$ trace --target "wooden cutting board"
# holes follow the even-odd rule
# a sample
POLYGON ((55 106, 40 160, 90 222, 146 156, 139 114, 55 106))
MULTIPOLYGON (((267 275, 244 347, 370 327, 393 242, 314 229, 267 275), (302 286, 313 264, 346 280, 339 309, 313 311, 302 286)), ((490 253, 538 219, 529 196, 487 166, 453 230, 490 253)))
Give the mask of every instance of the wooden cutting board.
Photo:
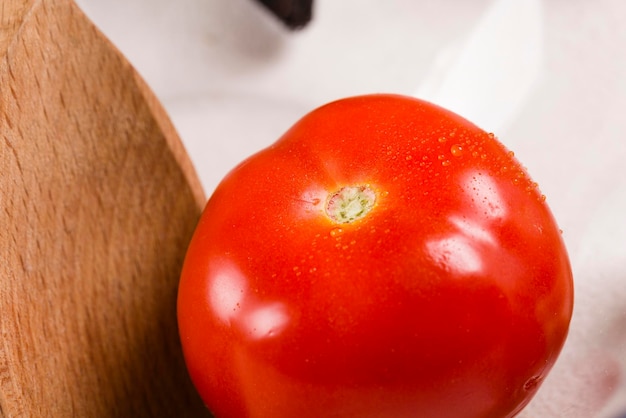
POLYGON ((202 188, 176 133, 159 102, 131 66, 71 0, 1 0, 0 13, 0 417, 79 417, 208 416, 186 373, 177 334, 175 310, 177 282, 186 247, 205 201, 202 188))

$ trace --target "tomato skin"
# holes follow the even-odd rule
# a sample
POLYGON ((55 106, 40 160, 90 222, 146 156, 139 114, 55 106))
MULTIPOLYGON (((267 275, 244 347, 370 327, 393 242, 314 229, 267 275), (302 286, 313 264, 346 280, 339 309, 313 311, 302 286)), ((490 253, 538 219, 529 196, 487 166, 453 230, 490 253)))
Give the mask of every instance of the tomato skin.
POLYGON ((246 160, 225 177, 208 202, 186 256, 179 289, 178 314, 181 339, 189 373, 205 403, 217 417, 512 417, 528 403, 557 358, 567 335, 573 304, 572 272, 561 234, 543 196, 514 156, 492 136, 455 114, 417 99, 393 95, 368 95, 339 100, 317 109, 302 118, 276 143, 246 160), (338 225, 325 213, 329 194, 352 185, 368 187, 377 196, 373 208, 362 219, 338 225))

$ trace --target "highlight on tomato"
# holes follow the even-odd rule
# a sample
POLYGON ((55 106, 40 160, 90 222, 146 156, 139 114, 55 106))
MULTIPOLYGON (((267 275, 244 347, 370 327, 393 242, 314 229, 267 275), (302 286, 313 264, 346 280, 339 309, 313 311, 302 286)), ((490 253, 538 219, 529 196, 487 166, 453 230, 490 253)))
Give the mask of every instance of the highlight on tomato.
POLYGON ((450 111, 416 98, 379 94, 337 100, 308 113, 272 145, 242 162, 225 177, 208 201, 188 249, 179 286, 178 317, 183 351, 190 376, 207 407, 219 418, 262 417, 282 418, 359 417, 513 417, 529 402, 556 361, 567 335, 573 306, 572 272, 561 233, 536 183, 497 138, 450 111))

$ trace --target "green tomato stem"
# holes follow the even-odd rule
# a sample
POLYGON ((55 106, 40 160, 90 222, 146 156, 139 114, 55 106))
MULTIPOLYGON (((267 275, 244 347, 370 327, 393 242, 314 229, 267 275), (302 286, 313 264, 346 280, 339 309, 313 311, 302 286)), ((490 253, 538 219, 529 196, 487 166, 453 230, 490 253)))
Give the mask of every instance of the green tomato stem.
POLYGON ((326 206, 326 214, 336 223, 349 223, 362 218, 373 208, 376 198, 376 193, 367 186, 361 185, 359 186, 346 186, 335 192, 329 195, 326 206))

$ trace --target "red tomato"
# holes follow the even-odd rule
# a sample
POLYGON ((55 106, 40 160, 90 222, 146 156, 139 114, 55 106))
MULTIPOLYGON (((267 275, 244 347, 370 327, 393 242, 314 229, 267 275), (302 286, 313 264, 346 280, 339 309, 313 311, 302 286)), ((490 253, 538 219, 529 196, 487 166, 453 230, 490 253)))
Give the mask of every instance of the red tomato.
POLYGON ((335 101, 306 115, 273 145, 246 160, 225 177, 208 202, 188 250, 180 284, 178 310, 180 333, 188 370, 202 398, 217 417, 315 417, 512 417, 527 404, 556 360, 567 334, 573 305, 572 273, 560 231, 539 190, 510 152, 491 135, 453 113, 418 99, 389 95, 371 95, 335 101))

